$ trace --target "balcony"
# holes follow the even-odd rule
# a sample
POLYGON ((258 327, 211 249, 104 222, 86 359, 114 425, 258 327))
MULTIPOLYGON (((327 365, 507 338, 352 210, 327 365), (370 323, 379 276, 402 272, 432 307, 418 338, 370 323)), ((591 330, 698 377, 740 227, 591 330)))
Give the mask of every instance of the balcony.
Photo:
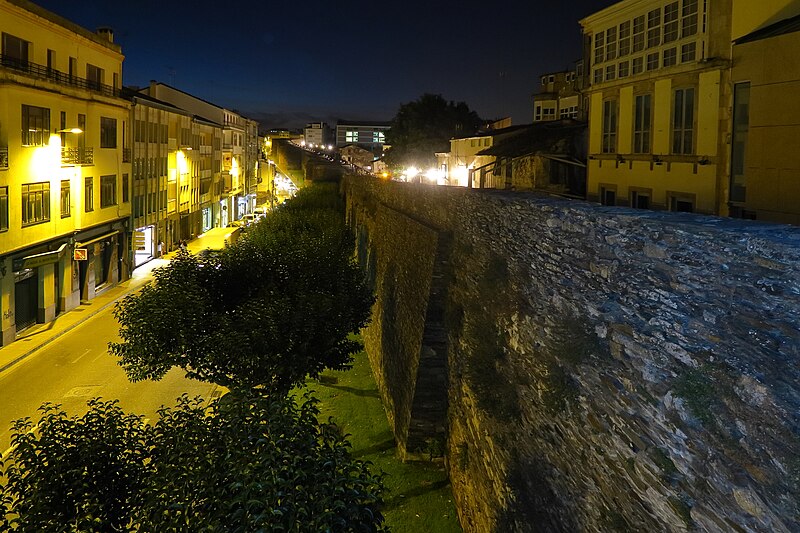
POLYGON ((8 147, 0 147, 0 169, 8 170, 9 166, 9 162, 8 147))
POLYGON ((93 148, 83 148, 77 147, 71 148, 63 147, 61 160, 63 165, 88 166, 93 165, 93 148))
POLYGON ((45 66, 28 61, 9 56, 0 55, 0 67, 25 74, 38 79, 48 80, 59 85, 84 89, 107 96, 114 97, 119 97, 120 93, 119 89, 95 81, 73 76, 45 66))

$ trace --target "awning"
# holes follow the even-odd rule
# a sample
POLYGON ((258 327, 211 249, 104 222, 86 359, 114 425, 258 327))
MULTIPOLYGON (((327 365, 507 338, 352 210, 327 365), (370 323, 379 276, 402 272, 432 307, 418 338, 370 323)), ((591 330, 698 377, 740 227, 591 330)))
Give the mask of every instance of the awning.
POLYGON ((68 244, 64 243, 56 250, 33 255, 15 259, 12 262, 12 270, 16 272, 25 269, 30 269, 49 264, 58 262, 66 251, 68 244))

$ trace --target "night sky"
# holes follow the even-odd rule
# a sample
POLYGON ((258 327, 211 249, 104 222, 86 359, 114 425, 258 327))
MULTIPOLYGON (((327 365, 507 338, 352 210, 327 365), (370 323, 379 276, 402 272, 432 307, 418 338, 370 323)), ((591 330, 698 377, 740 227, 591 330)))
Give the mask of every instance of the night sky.
POLYGON ((301 127, 311 119, 335 123, 337 118, 360 120, 391 120, 400 105, 416 99, 425 92, 440 94, 447 100, 464 101, 484 119, 511 116, 515 125, 532 122, 531 94, 537 90, 539 74, 570 68, 580 53, 580 19, 613 4, 615 0, 557 0, 549 3, 530 0, 461 1, 415 0, 381 2, 318 0, 293 1, 243 0, 236 2, 128 0, 40 0, 34 2, 88 29, 109 25, 115 31, 115 41, 124 48, 124 84, 145 86, 152 78, 261 121, 263 127, 301 127))

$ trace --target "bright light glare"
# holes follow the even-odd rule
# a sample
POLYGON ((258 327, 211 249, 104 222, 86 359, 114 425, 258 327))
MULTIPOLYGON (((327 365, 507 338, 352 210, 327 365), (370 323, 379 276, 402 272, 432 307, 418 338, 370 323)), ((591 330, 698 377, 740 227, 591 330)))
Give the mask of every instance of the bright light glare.
POLYGON ((415 177, 419 174, 419 169, 413 166, 412 166, 408 168, 407 169, 405 173, 408 179, 411 179, 415 177))

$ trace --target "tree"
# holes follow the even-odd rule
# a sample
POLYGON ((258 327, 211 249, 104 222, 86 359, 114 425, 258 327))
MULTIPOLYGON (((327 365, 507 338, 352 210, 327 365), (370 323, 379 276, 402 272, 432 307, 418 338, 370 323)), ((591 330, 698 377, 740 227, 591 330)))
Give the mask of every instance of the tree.
POLYGON ((206 257, 180 253, 167 267, 154 271, 155 282, 117 304, 115 314, 120 323, 122 342, 109 345, 132 380, 159 379, 173 366, 182 367, 190 378, 213 382, 233 389, 259 387, 283 395, 309 375, 316 378, 325 369, 345 369, 362 345, 347 336, 367 324, 373 299, 365 283, 364 275, 353 259, 354 238, 345 224, 337 195, 331 187, 316 186, 301 191, 287 206, 272 213, 236 243, 206 257))
POLYGON ((417 166, 419 168, 426 168, 436 164, 435 152, 449 152, 449 140, 455 136, 471 135, 478 130, 482 122, 478 115, 463 102, 446 101, 441 95, 423 94, 418 100, 401 105, 386 135, 386 141, 391 147, 386 156, 387 163, 393 167, 417 166))
POLYGON ((251 392, 229 394, 206 409, 200 399, 180 398, 175 408, 162 408, 157 424, 147 427, 140 416, 125 414, 115 402, 90 401, 88 414, 70 419, 56 406, 46 405, 36 432, 30 420, 17 421, 12 439, 15 445, 3 472, 9 481, 0 487, 0 529, 10 531, 386 531, 380 509, 383 486, 381 476, 369 473, 368 463, 352 458, 345 438, 333 423, 319 423, 316 402, 307 396, 300 401, 285 397, 271 397, 251 392))

